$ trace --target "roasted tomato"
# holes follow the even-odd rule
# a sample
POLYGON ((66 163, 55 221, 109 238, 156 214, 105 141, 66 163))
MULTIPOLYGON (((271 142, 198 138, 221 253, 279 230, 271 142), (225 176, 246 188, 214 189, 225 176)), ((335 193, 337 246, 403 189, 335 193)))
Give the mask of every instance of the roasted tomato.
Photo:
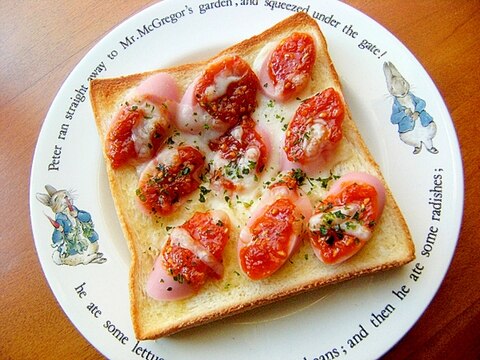
POLYGON ((147 282, 147 293, 156 299, 171 300, 187 297, 199 291, 209 277, 220 279, 223 275, 223 253, 229 237, 230 221, 227 214, 222 211, 211 211, 204 213, 196 213, 186 222, 173 230, 162 249, 161 253, 147 282))
POLYGON ((264 279, 279 270, 290 257, 298 245, 305 224, 311 215, 312 209, 309 199, 298 187, 295 181, 291 177, 287 177, 273 185, 264 193, 261 201, 254 211, 245 228, 241 231, 238 246, 239 261, 243 271, 250 278, 254 280, 264 279))
POLYGON ((180 131, 201 136, 207 139, 213 139, 225 133, 231 126, 230 124, 226 123, 221 120, 214 117, 208 113, 205 109, 201 107, 196 98, 194 92, 196 87, 196 83, 200 80, 200 76, 192 82, 187 88, 178 107, 177 115, 175 119, 175 125, 180 131))
POLYGON ((137 191, 137 196, 140 206, 148 213, 154 215, 166 215, 170 214, 187 199, 190 194, 199 188, 200 182, 199 175, 203 171, 205 160, 203 155, 195 148, 188 146, 183 146, 176 148, 167 148, 159 152, 157 156, 153 159, 149 163, 141 174, 137 191))
POLYGON ((243 59, 238 56, 226 56, 210 64, 195 85, 194 94, 195 98, 199 105, 213 117, 222 121, 230 126, 234 126, 245 116, 249 116, 255 109, 257 105, 257 93, 259 86, 258 78, 250 67, 243 59))
POLYGON ((259 174, 263 171, 267 161, 267 148, 264 139, 255 129, 256 125, 254 121, 250 118, 246 118, 238 125, 220 137, 210 142, 209 145, 210 149, 215 152, 210 171, 212 175, 212 183, 219 184, 223 188, 227 190, 240 190, 244 188, 248 188, 255 184, 259 174))
POLYGON ((300 93, 306 86, 311 78, 316 56, 315 45, 314 39, 308 34, 304 33, 294 33, 281 41, 266 60, 260 71, 260 82, 265 93, 269 96, 277 100, 285 101, 300 93))
POLYGON ((338 264, 348 259, 357 253, 371 237, 376 224, 382 213, 385 200, 385 191, 381 182, 373 176, 365 173, 350 173, 337 180, 328 193, 326 197, 319 205, 310 219, 309 224, 310 241, 317 256, 321 261, 327 264, 338 264))
POLYGON ((325 156, 325 152, 330 150, 342 139, 342 124, 344 117, 344 106, 340 96, 333 88, 328 88, 322 92, 308 99, 299 105, 286 131, 285 144, 284 149, 289 161, 305 164, 316 161, 325 156))
POLYGON ((156 153, 170 131, 172 116, 166 105, 167 99, 164 103, 158 104, 151 101, 140 100, 136 100, 123 105, 115 117, 108 131, 105 144, 107 156, 110 159, 111 165, 115 169, 127 164, 134 164, 146 161, 152 158, 156 153))

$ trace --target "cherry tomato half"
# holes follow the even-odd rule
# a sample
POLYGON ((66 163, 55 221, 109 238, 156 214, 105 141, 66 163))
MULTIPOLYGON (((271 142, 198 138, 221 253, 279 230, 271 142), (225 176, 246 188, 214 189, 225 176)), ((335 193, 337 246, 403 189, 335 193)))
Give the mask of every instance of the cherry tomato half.
POLYGON ((305 88, 311 76, 316 57, 314 40, 309 34, 303 33, 294 33, 281 41, 272 53, 268 66, 268 74, 275 88, 274 92, 279 95, 282 99, 287 100, 298 93, 305 88))
POLYGON ((217 279, 221 278, 221 273, 223 258, 223 252, 229 237, 229 229, 230 225, 228 216, 224 213, 219 211, 212 211, 204 213, 196 213, 187 221, 180 228, 188 239, 180 239, 175 237, 174 230, 162 250, 163 261, 166 269, 177 282, 190 284, 196 292, 204 284, 208 277, 212 277, 217 279))
POLYGON ((322 156, 322 153, 331 149, 342 139, 342 124, 344 117, 344 106, 340 96, 334 89, 328 88, 322 92, 308 99, 300 104, 287 128, 284 147, 288 160, 304 164, 313 161, 322 156))
POLYGON ((346 260, 358 252, 371 237, 376 224, 383 210, 384 194, 383 185, 372 177, 362 173, 361 178, 353 174, 324 199, 320 204, 309 222, 310 241, 318 258, 327 264, 336 264, 346 260))
POLYGON ((198 81, 194 90, 195 97, 200 106, 208 112, 213 117, 233 126, 244 116, 249 116, 255 109, 257 105, 256 97, 259 86, 258 78, 248 64, 240 56, 227 56, 209 65, 202 76, 198 81))
POLYGON ((312 212, 312 207, 308 197, 298 188, 296 180, 288 176, 274 184, 262 195, 262 199, 254 210, 245 228, 241 231, 238 244, 238 251, 239 261, 244 272, 248 277, 254 280, 264 279, 279 270, 291 256, 298 246, 304 227, 312 212))
POLYGON ((111 162, 111 166, 115 169, 127 164, 134 164, 151 159, 156 153, 165 139, 170 127, 171 115, 164 104, 158 105, 152 102, 148 102, 140 100, 128 105, 123 105, 114 119, 108 131, 105 144, 107 155, 111 162))
MULTIPOLYGON (((255 121, 250 118, 246 118, 238 125, 217 139, 210 142, 209 147, 220 159, 221 165, 218 166, 214 160, 212 170, 212 182, 219 182, 223 188, 230 190, 234 190, 245 186, 248 187, 248 179, 254 178, 263 171, 267 161, 267 149, 263 138, 255 129, 255 121)), ((253 180, 249 183, 255 183, 253 180)))
POLYGON ((200 182, 198 177, 204 166, 205 160, 204 156, 197 149, 190 146, 183 146, 173 149, 166 149, 160 152, 147 166, 140 177, 137 193, 139 203, 145 211, 153 215, 166 215, 170 214, 181 204, 185 201, 190 194, 199 188, 200 182))
POLYGON ((251 278, 257 280, 269 276, 283 265, 290 255, 289 247, 291 238, 294 232, 293 228, 293 224, 295 220, 295 205, 288 199, 283 198, 276 201, 268 207, 263 215, 250 227, 250 231, 253 237, 253 242, 240 250, 241 265, 246 274, 251 278))

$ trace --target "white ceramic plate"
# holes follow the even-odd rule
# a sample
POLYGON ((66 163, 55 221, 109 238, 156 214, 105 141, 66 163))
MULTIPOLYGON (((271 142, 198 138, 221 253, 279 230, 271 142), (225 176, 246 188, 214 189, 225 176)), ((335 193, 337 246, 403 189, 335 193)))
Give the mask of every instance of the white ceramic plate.
POLYGON ((455 249, 463 207, 463 174, 458 144, 452 121, 441 97, 429 76, 410 52, 390 33, 368 17, 342 3, 331 1, 308 1, 226 0, 203 6, 201 1, 166 1, 145 10, 121 24, 93 48, 68 77, 54 101, 41 130, 32 167, 30 197, 31 217, 37 252, 51 288, 68 317, 84 336, 101 352, 110 358, 153 359, 246 359, 291 359, 376 358, 388 351, 413 325, 431 301, 444 277, 455 249), (327 39, 332 57, 342 82, 353 117, 391 187, 411 229, 416 245, 416 261, 400 269, 325 288, 238 316, 194 329, 158 341, 136 342, 130 321, 127 283, 129 256, 113 207, 87 91, 89 76, 110 77, 153 69, 204 58, 229 45, 260 32, 302 8, 318 20, 327 39), (383 71, 385 61, 391 61, 410 84, 412 93, 425 101, 425 111, 430 114, 437 129, 434 136, 418 125, 423 134, 412 136, 422 142, 421 152, 414 154, 414 147, 402 141, 414 133, 399 136, 398 127, 390 122, 394 97, 389 94, 383 71), (82 253, 82 242, 73 236, 70 244, 54 247, 52 237, 55 225, 66 224, 56 208, 38 194, 63 195, 54 191, 69 189, 72 201, 84 218, 91 216, 98 236, 96 256, 74 255, 82 253), (435 154, 427 151, 430 143, 439 151, 435 154))

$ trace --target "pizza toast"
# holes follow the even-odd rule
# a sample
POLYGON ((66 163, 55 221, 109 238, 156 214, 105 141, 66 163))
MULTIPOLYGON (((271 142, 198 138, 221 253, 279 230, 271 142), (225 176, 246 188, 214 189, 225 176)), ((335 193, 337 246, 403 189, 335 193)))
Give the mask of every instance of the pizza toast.
MULTIPOLYGON (((110 188, 119 220, 131 254, 130 276, 129 281, 132 321, 137 339, 154 339, 244 311, 322 286, 401 266, 414 259, 414 246, 407 224, 384 179, 379 168, 361 137, 345 103, 340 82, 328 51, 326 42, 316 22, 305 13, 298 13, 284 20, 262 33, 230 47, 205 61, 115 78, 93 80, 90 85, 90 96, 96 124, 103 148, 110 188), (385 188, 383 212, 376 222, 373 234, 357 254, 338 264, 326 264, 318 259, 302 228, 297 244, 286 261, 272 273, 259 279, 252 279, 239 262, 239 239, 244 235, 243 231, 269 191, 276 191, 286 173, 292 174, 303 197, 313 204, 318 204, 330 193, 330 189, 337 178, 351 172, 372 174, 385 188), (191 87, 209 66, 230 57, 238 57, 248 64, 255 74, 260 74, 265 54, 283 39, 295 33, 308 33, 314 40, 315 61, 305 85, 289 99, 273 96, 264 91, 267 84, 260 83, 261 89, 255 94, 256 106, 248 115, 262 129, 258 131, 265 139, 268 157, 261 171, 248 181, 245 170, 233 180, 235 190, 218 188, 207 169, 215 165, 215 158, 204 154, 212 152, 212 142, 223 146, 220 133, 230 131, 235 125, 221 123, 216 134, 209 133, 213 123, 203 124, 199 129, 173 118, 183 111, 182 102, 191 87), (160 149, 169 146, 189 146, 206 156, 206 174, 200 170, 189 181, 197 182, 197 186, 171 209, 162 213, 162 208, 151 212, 139 208, 143 193, 139 192, 139 180, 148 165, 139 160, 120 166, 113 165, 109 145, 109 132, 116 115, 126 102, 131 112, 132 106, 128 99, 135 98, 135 90, 151 78, 166 73, 175 83, 178 94, 172 95, 175 100, 163 104, 165 108, 174 109, 173 116, 165 115, 172 122, 164 128, 160 149), (192 296, 171 300, 157 300, 147 290, 147 285, 156 261, 162 253, 168 239, 178 235, 176 229, 182 228, 195 214, 220 211, 222 215, 212 214, 217 224, 228 223, 228 240, 224 246, 221 261, 211 260, 215 264, 221 264, 221 269, 204 283, 192 296), (287 162, 282 154, 288 130, 294 130, 289 123, 296 109, 324 89, 333 89, 344 106, 342 137, 323 162, 310 164, 299 171, 297 160, 287 162)), ((198 171, 193 166, 180 170, 189 176, 198 171)), ((154 165, 158 171, 160 166, 158 162, 154 165)))

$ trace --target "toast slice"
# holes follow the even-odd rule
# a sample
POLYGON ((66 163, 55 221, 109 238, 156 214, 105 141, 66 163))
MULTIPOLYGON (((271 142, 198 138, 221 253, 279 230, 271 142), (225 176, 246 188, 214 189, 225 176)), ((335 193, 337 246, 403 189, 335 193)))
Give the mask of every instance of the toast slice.
MULTIPOLYGON (((373 236, 361 251, 349 260, 334 266, 325 265, 316 258, 308 241, 303 241, 299 249, 281 269, 266 279, 253 281, 242 273, 237 258, 237 239, 249 216, 249 210, 245 203, 254 202, 261 196, 269 180, 278 174, 278 168, 269 167, 260 180, 258 188, 240 201, 224 201, 224 195, 210 192, 204 201, 199 201, 199 192, 194 193, 189 204, 170 215, 155 219, 138 210, 135 198, 138 176, 135 166, 128 166, 117 169, 112 168, 105 152, 106 165, 111 192, 121 226, 131 254, 131 263, 129 284, 131 303, 131 316, 136 337, 141 340, 154 339, 282 299, 318 287, 401 266, 414 259, 414 247, 408 227, 378 167, 366 146, 347 108, 342 130, 344 135, 334 157, 319 175, 324 178, 331 174, 340 175, 353 171, 362 171, 374 175, 384 183, 386 190, 386 201, 383 214, 376 226, 373 236), (153 264, 169 234, 170 228, 181 224, 195 212, 218 208, 229 215, 233 224, 229 240, 224 253, 224 274, 222 279, 208 281, 198 294, 186 299, 171 301, 161 301, 150 298, 146 293, 145 285, 153 264)), ((166 72, 174 78, 182 93, 210 62, 226 55, 238 55, 254 68, 256 59, 267 44, 276 42, 294 32, 306 32, 315 36, 317 54, 311 81, 298 97, 307 98, 330 86, 342 95, 341 83, 328 53, 326 42, 316 22, 305 13, 297 13, 262 33, 230 47, 206 61, 117 78, 92 80, 90 88, 91 102, 100 139, 104 144, 109 125, 131 89, 150 76, 159 72, 166 72)), ((281 132, 285 124, 271 119, 288 117, 290 109, 261 96, 253 117, 274 135, 281 132)), ((313 204, 324 196, 327 190, 320 186, 307 184, 305 189, 313 204)), ((278 161, 278 148, 272 151, 271 162, 278 161)), ((273 141, 272 148, 281 146, 273 141)))

